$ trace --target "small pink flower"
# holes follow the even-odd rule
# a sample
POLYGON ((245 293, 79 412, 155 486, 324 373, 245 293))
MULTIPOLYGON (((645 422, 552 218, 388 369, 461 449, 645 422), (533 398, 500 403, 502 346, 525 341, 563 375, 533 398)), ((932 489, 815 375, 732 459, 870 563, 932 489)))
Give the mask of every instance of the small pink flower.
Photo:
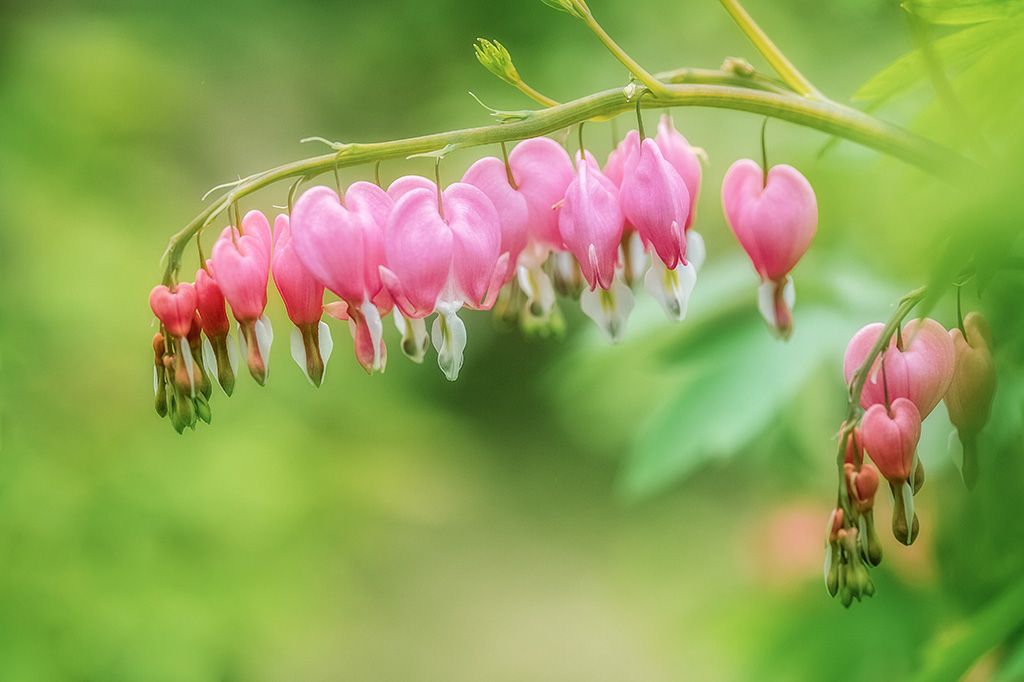
POLYGON ((251 211, 243 218, 241 234, 232 227, 225 228, 213 246, 211 259, 214 276, 236 319, 240 321, 254 321, 262 316, 267 302, 267 291, 271 262, 271 234, 269 222, 260 211, 251 211))
POLYGON ((183 338, 187 335, 192 324, 193 315, 196 310, 197 302, 196 292, 191 283, 180 283, 172 290, 164 285, 157 285, 151 291, 149 299, 151 309, 167 330, 170 335, 176 338, 183 338))
POLYGON ((786 165, 775 166, 768 173, 766 182, 760 166, 750 159, 741 159, 733 164, 726 173, 722 188, 722 205, 729 225, 749 257, 762 280, 782 281, 806 252, 815 234, 818 220, 816 199, 810 184, 796 169, 786 165))
MULTIPOLYGON (((952 380, 956 357, 953 342, 942 325, 931 319, 909 321, 904 327, 902 334, 903 348, 898 347, 895 335, 890 341, 884 353, 884 374, 881 367, 882 357, 874 362, 865 381, 860 402, 862 407, 867 408, 874 404, 885 403, 887 394, 889 401, 902 397, 914 403, 923 419, 928 416, 944 395, 952 380)), ((852 381, 854 372, 860 367, 884 327, 883 323, 874 323, 864 327, 850 340, 844 359, 844 374, 848 384, 852 381)))
POLYGON ((380 271, 385 262, 384 241, 384 227, 395 204, 385 191, 372 183, 356 182, 346 190, 344 205, 335 190, 325 187, 314 187, 304 193, 295 204, 291 216, 292 239, 299 259, 314 277, 344 301, 343 319, 347 319, 354 339, 357 359, 367 372, 383 371, 386 365, 386 348, 384 344, 381 316, 390 310, 392 302, 381 280, 380 271))
POLYGON ((216 366, 218 383, 228 396, 232 395, 237 371, 237 349, 230 343, 230 324, 226 314, 225 299, 217 282, 205 268, 201 268, 197 271, 195 283, 200 321, 206 339, 203 345, 204 357, 208 366, 216 366))
POLYGON ((599 287, 604 290, 610 289, 618 260, 618 250, 624 227, 624 219, 618 197, 618 188, 601 173, 590 155, 585 159, 577 158, 577 174, 566 190, 558 225, 564 243, 577 259, 591 291, 599 287))
POLYGON ((563 147, 550 138, 540 137, 522 141, 509 153, 509 162, 518 191, 527 200, 529 220, 527 229, 530 242, 543 249, 561 250, 562 246, 559 224, 559 212, 558 207, 575 175, 571 159, 563 147))
POLYGON ((849 496, 854 509, 860 514, 864 514, 872 509, 875 495, 879 484, 879 470, 870 463, 864 463, 858 471, 852 463, 845 463, 844 468, 849 496))
POLYGON ((464 174, 461 182, 477 187, 489 198, 497 211, 501 228, 501 237, 500 252, 509 254, 507 270, 502 279, 503 284, 510 282, 516 275, 516 265, 520 254, 527 244, 527 225, 529 217, 529 208, 525 196, 509 184, 508 172, 503 161, 494 157, 485 157, 475 162, 464 174))
POLYGON ((898 485, 909 480, 913 472, 917 445, 921 434, 921 415, 914 403, 906 398, 898 398, 891 402, 891 408, 887 410, 884 404, 873 404, 867 410, 862 420, 861 426, 864 448, 883 476, 891 482, 898 485))
POLYGON ((293 207, 290 222, 293 243, 297 256, 309 272, 327 288, 347 302, 357 305, 365 300, 375 300, 382 288, 378 267, 384 263, 383 229, 393 206, 393 201, 383 190, 371 183, 356 182, 346 190, 344 205, 335 190, 322 186, 313 187, 302 194, 293 207))
POLYGON ((477 309, 488 309, 493 305, 508 267, 508 253, 499 256, 501 227, 497 211, 486 195, 475 186, 456 182, 442 192, 439 207, 436 189, 420 186, 403 193, 396 202, 385 230, 385 250, 387 266, 380 269, 381 276, 397 307, 405 318, 421 318, 435 311, 441 313, 434 323, 433 338, 440 366, 450 380, 455 380, 461 367, 466 339, 464 326, 456 313, 463 305, 477 309))
POLYGON ((684 228, 689 209, 690 199, 687 187, 678 173, 664 158, 661 151, 653 139, 647 138, 630 154, 625 163, 622 180, 618 195, 624 217, 637 231, 644 243, 654 250, 669 271, 681 263, 685 264, 686 240, 684 228))
POLYGON ((292 323, 298 326, 318 323, 321 319, 323 303, 324 285, 312 275, 299 258, 291 238, 289 219, 287 215, 280 215, 276 218, 274 227, 275 237, 272 270, 273 279, 285 305, 288 316, 292 323))
POLYGON ((675 128, 671 116, 663 114, 658 125, 658 131, 655 141, 666 161, 673 166, 683 180, 688 190, 689 198, 689 207, 685 227, 688 231, 692 227, 702 178, 702 168, 697 152, 675 128))
POLYGON ((263 314, 267 301, 267 289, 271 265, 272 241, 270 226, 265 216, 258 211, 251 211, 243 218, 241 233, 230 226, 223 231, 214 244, 210 261, 214 276, 239 325, 241 332, 239 344, 244 347, 250 374, 262 386, 266 381, 270 347, 274 338, 269 319, 263 314))
POLYGON ((963 319, 964 333, 958 327, 949 331, 955 350, 955 367, 952 380, 944 395, 944 399, 951 422, 960 433, 962 440, 965 435, 979 433, 988 420, 996 387, 996 371, 991 350, 992 341, 988 323, 983 316, 976 312, 971 312, 963 319))
POLYGON ((273 279, 285 305, 288 317, 296 327, 291 334, 291 348, 293 357, 313 386, 319 386, 322 382, 326 363, 329 358, 332 346, 329 329, 322 321, 324 286, 308 270, 299 258, 291 239, 289 217, 280 214, 275 221, 275 239, 272 266, 273 279))
POLYGON ((209 337, 227 335, 230 330, 230 324, 227 316, 225 300, 222 292, 216 281, 205 268, 200 268, 197 272, 194 285, 197 296, 197 307, 200 315, 203 332, 209 337))
POLYGON ((505 267, 496 275, 501 237, 501 228, 497 211, 484 193, 472 185, 456 182, 442 192, 443 218, 439 211, 437 193, 422 186, 402 194, 396 203, 385 231, 385 248, 387 267, 380 270, 403 316, 415 318, 427 316, 445 302, 456 307, 489 308, 497 291, 494 281, 497 276, 499 286, 505 267))
POLYGON ((722 206, 731 229, 750 258, 762 282, 759 292, 759 309, 775 334, 787 339, 792 330, 792 308, 795 297, 789 273, 807 250, 816 232, 818 218, 816 199, 810 184, 796 169, 786 165, 775 166, 764 176, 760 167, 753 160, 741 159, 733 164, 726 173, 722 187, 722 206))

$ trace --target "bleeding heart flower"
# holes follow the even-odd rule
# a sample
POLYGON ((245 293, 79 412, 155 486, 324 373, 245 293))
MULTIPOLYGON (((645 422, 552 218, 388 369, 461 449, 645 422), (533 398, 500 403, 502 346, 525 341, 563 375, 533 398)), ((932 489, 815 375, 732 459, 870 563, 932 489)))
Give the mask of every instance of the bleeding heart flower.
POLYGON ((563 242, 578 260, 583 274, 591 291, 599 287, 604 290, 610 289, 618 259, 618 251, 623 232, 624 220, 618 197, 618 188, 601 173, 593 159, 588 155, 585 159, 577 157, 577 174, 565 191, 564 201, 558 223, 563 242))
POLYGON ((262 317, 267 301, 267 291, 271 262, 271 235, 269 222, 260 211, 251 211, 243 218, 241 234, 232 227, 225 228, 213 246, 211 260, 214 276, 236 319, 240 321, 253 321, 262 317))
MULTIPOLYGON (((203 343, 203 353, 207 366, 216 366, 218 383, 226 395, 230 396, 233 391, 237 369, 237 349, 229 333, 230 325, 226 312, 225 300, 220 288, 216 281, 206 268, 200 268, 197 272, 195 282, 197 297, 197 306, 203 332, 206 338, 203 343)), ((209 260, 206 267, 212 267, 209 260)))
MULTIPOLYGON (((518 192, 527 199, 529 220, 527 230, 529 241, 534 244, 539 252, 551 249, 560 250, 563 246, 559 226, 559 212, 558 207, 575 175, 571 158, 563 147, 550 138, 540 137, 522 141, 513 148, 509 155, 509 162, 518 192)), ((541 256, 537 264, 545 259, 541 256)))
MULTIPOLYGON (((685 137, 675 129, 671 116, 663 114, 658 125, 658 131, 655 141, 666 161, 674 167, 686 185, 689 196, 689 205, 685 228, 689 231, 693 223, 702 176, 702 169, 697 150, 690 146, 685 137)), ((690 260, 695 260, 691 254, 690 260)))
POLYGON ((982 315, 972 311, 964 319, 964 333, 958 327, 949 331, 955 351, 955 366, 952 379, 944 398, 951 423, 962 433, 978 433, 988 421, 996 386, 996 372, 991 351, 991 335, 988 323, 982 315))
POLYGON ((807 250, 816 232, 818 217, 816 199, 810 184, 796 169, 786 165, 775 166, 765 175, 755 161, 743 159, 734 163, 727 171, 722 186, 722 204, 726 219, 740 244, 749 256, 762 282, 759 294, 759 309, 774 332, 787 339, 792 329, 791 309, 795 298, 790 283, 789 273, 807 250))
POLYGON ((149 299, 151 309, 167 330, 170 335, 176 338, 181 338, 187 335, 192 324, 193 315, 196 310, 197 302, 196 291, 191 283, 180 283, 172 290, 164 285, 157 285, 151 291, 149 299))
POLYGON ((267 379, 269 352, 273 337, 270 321, 263 313, 267 302, 267 288, 271 265, 272 241, 269 223, 264 215, 258 211, 251 211, 243 218, 241 232, 230 226, 224 229, 213 246, 210 262, 212 272, 241 329, 239 344, 246 356, 250 374, 262 386, 267 379))
POLYGON ((310 273, 300 259, 291 238, 289 217, 281 214, 275 221, 275 239, 272 266, 273 279, 285 305, 288 317, 296 327, 291 334, 291 349, 293 358, 302 370, 312 385, 318 386, 322 383, 326 364, 333 346, 328 326, 322 321, 324 285, 310 273))
POLYGON ((788 165, 775 166, 768 173, 766 179, 759 165, 750 159, 741 159, 733 164, 726 173, 722 188, 722 204, 729 225, 749 257, 762 280, 780 281, 786 277, 807 250, 816 232, 818 217, 816 199, 812 187, 800 172, 788 165))
POLYGON ((473 164, 463 176, 462 182, 477 187, 489 198, 497 211, 501 228, 501 240, 499 252, 509 254, 507 270, 502 279, 502 284, 506 284, 516 277, 516 267, 519 256, 527 244, 527 226, 529 219, 529 206, 524 195, 510 185, 508 170, 503 161, 495 157, 484 157, 473 164))
POLYGON ((484 193, 472 185, 456 182, 441 193, 439 207, 437 190, 419 186, 403 193, 396 202, 385 230, 385 249, 387 266, 380 268, 381 277, 404 318, 422 318, 436 310, 441 315, 435 320, 433 338, 440 366, 450 380, 455 380, 461 367, 466 339, 464 326, 455 313, 464 305, 478 310, 492 307, 507 270, 508 254, 499 255, 501 228, 497 211, 484 193))
POLYGON ((862 418, 861 427, 864 448, 883 476, 891 482, 898 484, 909 480, 913 472, 916 449, 921 433, 921 415, 914 403, 907 398, 897 398, 891 402, 891 409, 887 410, 885 404, 872 404, 862 418))
MULTIPOLYGON (((881 368, 882 357, 877 358, 865 380, 860 402, 862 407, 867 408, 874 404, 885 403, 887 394, 890 402, 897 398, 906 398, 914 403, 924 420, 946 393, 952 379, 956 358, 953 342, 940 323, 930 319, 910 321, 902 330, 902 349, 898 346, 896 337, 892 338, 884 354, 884 373, 881 368)), ((844 373, 848 385, 852 380, 854 372, 860 367, 884 327, 883 323, 874 323, 862 328, 850 341, 844 359, 844 373)))
POLYGON ((686 240, 684 228, 689 209, 690 199, 686 185, 674 167, 667 162, 653 139, 647 138, 642 141, 626 160, 618 196, 624 217, 636 230, 648 248, 653 248, 668 270, 674 270, 679 263, 685 264, 686 240))
POLYGON ((849 495, 853 507, 859 514, 863 514, 872 509, 874 499, 879 483, 879 470, 870 463, 864 463, 858 471, 852 463, 845 463, 844 467, 849 495))
MULTIPOLYGON (((384 227, 395 204, 386 192, 372 183, 356 182, 346 190, 344 204, 335 190, 322 186, 309 189, 300 196, 292 210, 290 224, 293 244, 298 258, 315 279, 341 298, 344 303, 344 319, 349 320, 357 359, 368 373, 386 368, 386 358, 381 317, 390 310, 392 302, 381 280, 380 269, 385 263, 384 242, 384 227)), ((293 344, 293 356, 299 350, 293 344)))

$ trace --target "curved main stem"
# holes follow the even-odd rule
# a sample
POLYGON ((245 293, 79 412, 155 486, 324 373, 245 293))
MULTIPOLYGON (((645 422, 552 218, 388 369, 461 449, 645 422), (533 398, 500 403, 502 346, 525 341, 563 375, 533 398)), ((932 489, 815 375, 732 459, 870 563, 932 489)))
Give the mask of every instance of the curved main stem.
MULTIPOLYGON (((168 249, 164 284, 172 284, 187 242, 236 201, 271 184, 290 178, 309 179, 334 169, 439 150, 464 148, 515 141, 548 134, 592 118, 613 116, 632 109, 635 104, 618 88, 598 93, 539 111, 521 112, 513 122, 378 143, 337 145, 337 152, 290 163, 251 175, 237 182, 171 239, 168 249)), ((651 92, 643 100, 643 108, 694 106, 728 109, 777 118, 855 142, 897 158, 951 182, 955 181, 970 163, 962 156, 938 144, 851 108, 828 101, 818 101, 795 94, 728 85, 691 83, 663 85, 664 94, 651 92)), ((736 75, 722 72, 714 77, 734 82, 736 75)), ((689 73, 690 78, 699 78, 700 74, 689 73)))

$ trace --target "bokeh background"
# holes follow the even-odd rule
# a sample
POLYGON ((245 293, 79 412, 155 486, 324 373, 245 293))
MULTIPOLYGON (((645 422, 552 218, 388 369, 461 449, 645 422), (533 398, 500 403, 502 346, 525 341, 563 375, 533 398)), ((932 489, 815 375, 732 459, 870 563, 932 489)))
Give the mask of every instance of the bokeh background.
MULTIPOLYGON (((1001 378, 977 488, 968 495, 947 453, 948 421, 941 406, 928 420, 920 452, 930 477, 918 501, 923 530, 915 546, 903 549, 886 531, 890 503, 882 493, 877 503, 886 559, 873 573, 878 594, 846 611, 826 594, 821 577, 825 526, 835 491, 835 432, 846 408, 840 362, 848 339, 862 324, 887 318, 900 294, 959 269, 976 250, 993 263, 1018 250, 1021 131, 1020 40, 950 54, 950 74, 973 119, 949 121, 924 84, 887 101, 878 114, 963 149, 967 124, 989 139, 988 158, 1007 158, 982 197, 855 146, 781 122, 768 123, 768 160, 800 167, 816 188, 822 220, 815 245, 796 271, 796 332, 788 345, 773 341, 756 312, 756 277, 723 223, 717 187, 733 159, 759 156, 760 118, 732 112, 690 109, 674 111, 676 125, 709 155, 697 219, 710 251, 685 323, 671 325, 642 293, 623 345, 608 347, 571 301, 561 301, 568 329, 560 340, 499 329, 486 313, 468 314, 469 348, 460 380, 450 385, 429 357, 422 367, 401 358, 393 330, 387 373, 368 378, 354 361, 344 325, 334 325, 336 345, 323 388, 312 389, 288 355, 284 307, 271 296, 278 339, 266 388, 241 375, 234 397, 213 396, 213 423, 180 436, 152 410, 149 289, 159 282, 167 240, 197 214, 209 187, 324 150, 301 138, 377 141, 488 123, 469 91, 497 109, 530 108, 530 102, 477 65, 471 45, 478 36, 502 41, 529 84, 561 101, 625 84, 625 73, 582 25, 538 2, 404 1, 14 1, 0 10, 0 680, 215 681, 243 680, 596 681, 745 680, 1024 679, 1021 415, 1021 275, 989 266, 983 289, 964 287, 964 305, 985 310, 994 327, 1001 378)), ((813 83, 839 102, 913 45, 901 8, 884 0, 749 0, 748 9, 813 83)), ((768 69, 716 2, 591 0, 592 11, 621 45, 652 72, 686 66, 714 68, 731 55, 768 69)), ((633 120, 587 126, 587 142, 602 159, 633 120)), ((485 149, 453 153, 441 166, 445 181, 456 179, 485 149)), ((283 184, 242 202, 272 214, 287 200, 283 184)), ((420 160, 382 164, 382 181, 430 168, 420 160)), ((956 321, 951 287, 930 312, 948 327, 956 321)), ((343 171, 345 182, 373 177, 369 166, 343 171)))

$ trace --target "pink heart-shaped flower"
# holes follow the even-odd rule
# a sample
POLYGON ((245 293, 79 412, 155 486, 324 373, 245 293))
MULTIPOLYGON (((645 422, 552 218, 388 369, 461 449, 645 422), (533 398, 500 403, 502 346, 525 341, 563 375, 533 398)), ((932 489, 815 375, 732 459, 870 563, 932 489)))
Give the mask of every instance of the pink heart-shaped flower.
POLYGON ((293 246, 299 259, 313 276, 339 297, 350 302, 372 299, 381 289, 379 267, 384 263, 383 226, 392 207, 392 201, 384 191, 372 183, 358 182, 348 188, 344 206, 334 189, 321 186, 311 188, 300 196, 292 210, 290 222, 293 246))
MULTIPOLYGON (((931 319, 911 320, 904 328, 902 334, 904 349, 898 349, 894 335, 884 355, 885 371, 881 369, 881 357, 872 365, 861 394, 861 406, 867 408, 874 404, 884 404, 887 393, 890 402, 899 397, 910 399, 919 410, 922 419, 928 416, 946 392, 952 379, 956 356, 953 342, 942 325, 931 319)), ((844 374, 848 383, 852 380, 853 374, 862 363, 884 327, 883 323, 874 323, 863 328, 850 340, 844 360, 844 374)))
POLYGON ((702 167, 696 152, 690 145, 684 136, 675 129, 671 116, 663 114, 658 125, 658 131, 655 141, 660 149, 666 161, 674 167, 685 183, 689 194, 690 202, 685 228, 689 229, 692 225, 702 178, 702 167))
POLYGON ((748 255, 762 280, 781 280, 792 270, 808 248, 816 232, 818 217, 816 198, 810 184, 799 171, 787 165, 774 166, 768 173, 766 181, 759 165, 750 159, 741 159, 733 164, 726 173, 722 186, 722 204, 726 219, 740 244, 748 255))
POLYGON ((892 402, 890 412, 881 404, 875 404, 868 408, 862 420, 861 429, 864 448, 884 477, 893 483, 905 482, 910 478, 913 468, 916 449, 921 433, 921 415, 914 403, 905 398, 898 398, 892 402))
POLYGON ((267 287, 271 268, 272 246, 270 226, 265 216, 260 211, 251 211, 243 218, 241 235, 231 226, 225 228, 214 244, 210 258, 214 276, 226 300, 231 306, 234 317, 240 321, 254 321, 262 315, 267 303, 267 287))
POLYGON ((208 337, 215 337, 227 334, 231 328, 227 317, 224 296, 217 282, 205 268, 200 268, 197 272, 194 285, 197 296, 197 308, 199 312, 203 331, 208 337))
POLYGON ((550 138, 540 137, 525 140, 516 145, 509 155, 509 162, 518 190, 527 200, 529 216, 528 235, 530 240, 545 248, 552 249, 562 249, 562 241, 559 230, 559 211, 556 207, 562 200, 569 184, 575 175, 571 159, 563 147, 550 138))
POLYGON ((287 215, 279 215, 275 221, 275 239, 272 263, 272 276, 286 308, 289 319, 297 326, 309 325, 321 320, 324 289, 323 284, 312 275, 299 258, 290 235, 290 222, 287 215))
POLYGON ((599 287, 607 291, 611 286, 615 268, 618 262, 618 251, 624 228, 624 219, 618 197, 618 188, 601 173, 592 157, 588 155, 584 158, 577 158, 577 174, 566 190, 558 225, 564 244, 578 260, 583 274, 592 291, 599 287))
POLYGON ((626 161, 619 193, 619 199, 624 217, 636 230, 643 241, 651 247, 669 270, 674 270, 681 262, 685 264, 686 238, 684 231, 690 204, 689 190, 676 169, 665 160, 660 149, 652 138, 646 138, 630 155, 626 161))
POLYGON ((189 332, 197 305, 197 297, 193 285, 189 283, 179 283, 173 291, 164 285, 158 285, 151 290, 149 300, 152 311, 166 328, 169 334, 174 337, 185 337, 189 332))
POLYGON ((501 229, 500 253, 509 253, 508 265, 502 277, 502 283, 509 283, 516 275, 516 263, 527 242, 527 226, 529 219, 529 210, 526 198, 509 184, 507 171, 503 161, 494 157, 485 157, 475 162, 464 174, 462 182, 478 188, 488 197, 497 211, 501 229))

